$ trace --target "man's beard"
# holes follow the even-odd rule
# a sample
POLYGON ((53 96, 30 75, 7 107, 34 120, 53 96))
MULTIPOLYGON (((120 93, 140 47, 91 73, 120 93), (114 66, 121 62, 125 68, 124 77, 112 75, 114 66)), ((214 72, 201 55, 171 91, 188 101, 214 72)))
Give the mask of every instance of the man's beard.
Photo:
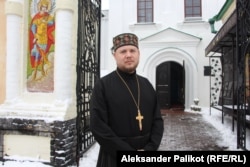
POLYGON ((135 72, 138 65, 137 63, 136 65, 135 65, 131 67, 126 68, 125 66, 123 69, 123 71, 127 73, 134 73, 135 72))

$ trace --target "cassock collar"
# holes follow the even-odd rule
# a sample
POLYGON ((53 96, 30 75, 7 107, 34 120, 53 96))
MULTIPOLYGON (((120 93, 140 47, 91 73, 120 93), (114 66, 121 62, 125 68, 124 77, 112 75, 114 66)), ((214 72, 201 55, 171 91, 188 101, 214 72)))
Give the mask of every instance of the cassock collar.
POLYGON ((130 74, 131 73, 127 73, 123 71, 118 68, 117 69, 117 70, 124 80, 125 79, 134 79, 136 75, 136 70, 135 72, 130 74))

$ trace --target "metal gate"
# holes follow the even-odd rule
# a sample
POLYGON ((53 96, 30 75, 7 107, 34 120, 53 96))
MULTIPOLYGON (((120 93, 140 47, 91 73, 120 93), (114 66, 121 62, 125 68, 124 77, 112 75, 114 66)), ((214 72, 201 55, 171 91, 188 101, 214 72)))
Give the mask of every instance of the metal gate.
POLYGON ((249 100, 248 91, 249 91, 247 87, 249 80, 249 75, 246 75, 249 71, 246 70, 249 65, 250 60, 249 62, 247 58, 246 58, 250 50, 249 46, 250 42, 249 38, 250 32, 250 4, 249 0, 237 0, 237 31, 236 37, 237 35, 237 48, 239 73, 238 78, 238 101, 237 122, 237 147, 239 148, 246 149, 246 113, 247 113, 249 109, 247 104, 249 104, 249 100))
POLYGON ((94 138, 89 128, 90 120, 90 106, 89 108, 90 99, 95 82, 100 76, 100 33, 101 11, 101 0, 78 0, 78 25, 77 48, 77 64, 76 68, 77 74, 76 93, 77 99, 77 118, 76 122, 77 132, 77 162, 79 162, 79 158, 82 157, 83 153, 95 142, 94 138))

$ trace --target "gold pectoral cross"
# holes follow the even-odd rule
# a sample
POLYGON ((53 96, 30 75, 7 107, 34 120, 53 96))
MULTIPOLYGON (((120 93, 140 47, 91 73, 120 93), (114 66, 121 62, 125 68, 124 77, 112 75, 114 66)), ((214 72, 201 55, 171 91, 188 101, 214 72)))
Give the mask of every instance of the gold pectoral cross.
POLYGON ((138 111, 138 115, 136 116, 136 120, 138 120, 139 124, 139 128, 141 132, 142 130, 142 119, 144 119, 144 118, 141 114, 139 110, 138 111))

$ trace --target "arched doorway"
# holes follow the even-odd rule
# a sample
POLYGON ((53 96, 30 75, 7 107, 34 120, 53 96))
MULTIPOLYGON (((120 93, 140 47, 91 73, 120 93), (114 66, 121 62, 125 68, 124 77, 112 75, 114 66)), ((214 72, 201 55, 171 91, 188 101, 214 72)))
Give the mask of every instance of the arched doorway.
POLYGON ((197 63, 195 60, 192 56, 183 50, 178 48, 166 48, 156 52, 147 59, 143 68, 143 71, 155 89, 157 88, 156 75, 157 74, 156 70, 158 66, 165 62, 174 62, 178 64, 183 67, 183 78, 186 78, 182 81, 186 83, 184 85, 183 83, 184 89, 183 93, 184 97, 184 111, 189 111, 190 107, 193 103, 193 99, 199 96, 197 96, 198 90, 197 81, 198 75, 197 77, 198 67, 197 63), (183 64, 185 61, 185 65, 183 64))
POLYGON ((184 101, 185 93, 184 89, 185 87, 185 74, 183 66, 177 63, 172 61, 168 61, 160 64, 156 67, 156 89, 159 100, 160 106, 161 109, 180 108, 184 108, 184 104, 185 100, 184 101))

